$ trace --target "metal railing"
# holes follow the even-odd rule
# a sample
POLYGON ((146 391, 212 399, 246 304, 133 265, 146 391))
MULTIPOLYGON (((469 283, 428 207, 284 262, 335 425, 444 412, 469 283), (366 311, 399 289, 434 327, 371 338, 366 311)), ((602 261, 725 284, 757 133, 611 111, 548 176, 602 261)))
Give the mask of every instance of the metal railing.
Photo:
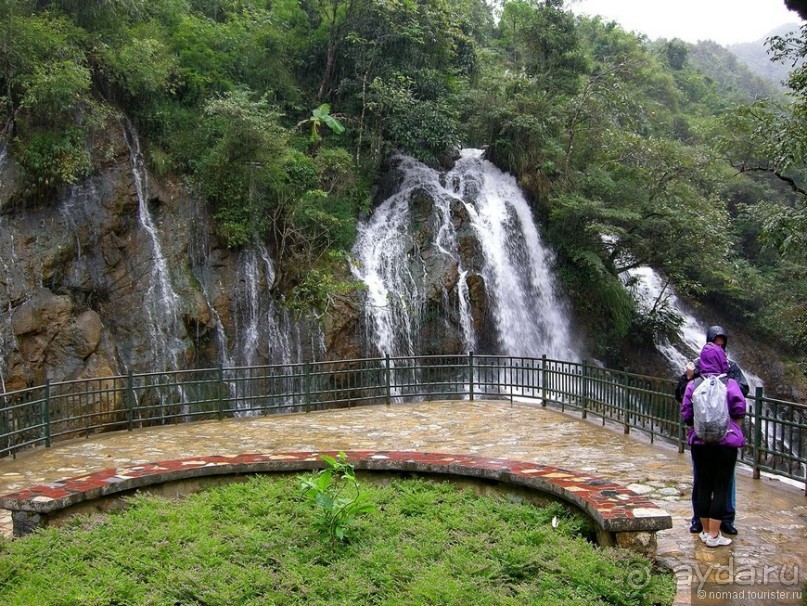
MULTIPOLYGON (((320 409, 440 399, 514 399, 579 412, 583 418, 594 417, 623 426, 625 434, 637 429, 649 435, 651 442, 659 438, 678 444, 679 453, 686 448, 685 429, 680 418, 680 405, 673 399, 674 381, 608 369, 587 363, 525 357, 476 355, 454 355, 389 357, 279 365, 204 369, 133 374, 54 383, 0 394, 0 457, 16 454, 24 449, 101 432, 201 420, 291 412, 307 412, 320 409)), ((807 405, 770 398, 757 387, 743 425, 748 443, 740 458, 752 467, 756 478, 762 471, 804 482, 807 465, 807 405)))

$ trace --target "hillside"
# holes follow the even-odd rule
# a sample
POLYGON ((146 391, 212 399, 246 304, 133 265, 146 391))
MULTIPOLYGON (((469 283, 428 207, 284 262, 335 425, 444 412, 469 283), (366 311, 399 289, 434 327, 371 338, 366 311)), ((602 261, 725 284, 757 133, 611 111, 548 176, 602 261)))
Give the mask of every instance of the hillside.
POLYGON ((690 60, 694 68, 709 78, 725 97, 736 97, 745 102, 751 102, 758 99, 778 98, 784 90, 782 82, 786 79, 788 71, 780 64, 771 63, 760 42, 747 45, 747 52, 755 56, 758 61, 755 68, 733 50, 710 41, 702 41, 695 45, 691 45, 690 60), (760 71, 764 65, 763 60, 767 60, 771 67, 767 73, 760 71), (780 74, 779 79, 773 78, 774 74, 780 74))
POLYGON ((784 84, 792 68, 791 65, 772 61, 765 42, 772 36, 782 36, 798 30, 799 25, 795 23, 789 23, 773 30, 761 39, 751 42, 730 45, 726 48, 745 64, 752 72, 784 89, 784 84))

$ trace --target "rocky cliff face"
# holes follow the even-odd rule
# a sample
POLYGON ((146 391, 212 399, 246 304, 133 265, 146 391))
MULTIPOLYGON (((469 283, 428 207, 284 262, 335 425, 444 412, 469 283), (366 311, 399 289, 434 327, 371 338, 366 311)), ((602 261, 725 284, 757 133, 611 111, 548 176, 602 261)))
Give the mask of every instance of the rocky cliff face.
MULTIPOLYGON (((313 359, 346 360, 379 354, 367 337, 366 292, 359 290, 336 297, 321 325, 295 322, 279 303, 270 249, 231 250, 219 244, 204 205, 173 179, 155 179, 138 160, 136 135, 117 122, 97 146, 94 173, 88 179, 37 203, 21 202, 18 170, 0 142, 0 393, 52 381, 108 377, 127 373, 214 366, 293 362, 313 359)), ((407 276, 421 285, 422 300, 385 302, 405 306, 418 317, 417 352, 424 354, 465 354, 459 299, 460 286, 466 294, 470 325, 479 351, 496 351, 489 290, 484 277, 485 259, 465 206, 455 199, 446 210, 458 247, 453 257, 440 252, 434 233, 444 227, 430 191, 416 187, 408 195, 407 248, 404 255, 407 276)), ((767 391, 787 399, 802 399, 806 388, 779 362, 776 354, 738 337, 734 341, 743 360, 766 381, 767 391)), ((663 375, 666 369, 656 351, 635 352, 629 369, 663 375)), ((376 199, 380 202, 395 194, 402 184, 402 172, 392 163, 381 180, 376 199)))
MULTIPOLYGON (((219 362, 254 363, 285 361, 312 353, 312 325, 295 325, 272 298, 273 276, 272 260, 269 251, 231 251, 219 245, 203 207, 173 180, 156 180, 139 162, 136 135, 122 123, 111 127, 92 176, 45 201, 23 203, 17 194, 18 170, 4 152, 0 167, 0 391, 9 391, 45 382, 167 369, 214 365, 219 362)), ((347 304, 335 329, 343 341, 349 337, 351 306, 347 304)))
MULTIPOLYGON (((95 171, 88 179, 37 202, 25 201, 19 193, 18 169, 5 153, 0 161, 0 392, 55 381, 197 367, 293 362, 308 359, 344 360, 378 354, 368 350, 362 290, 338 296, 321 324, 294 321, 279 303, 270 249, 229 250, 218 242, 204 204, 192 197, 175 179, 157 179, 144 166, 136 133, 123 121, 111 125, 95 152, 95 171)), ((485 335, 487 301, 483 277, 473 271, 461 279, 456 263, 434 249, 435 207, 429 193, 421 190, 410 195, 412 239, 409 270, 416 279, 428 282, 421 311, 423 320, 419 336, 420 353, 464 353, 458 306, 457 282, 466 279, 475 330, 485 335)), ((479 263, 479 244, 471 233, 466 209, 457 202, 450 210, 460 240, 463 265, 470 268, 479 263)), ((380 187, 379 200, 391 194, 400 183, 400 176, 392 165, 380 187)))

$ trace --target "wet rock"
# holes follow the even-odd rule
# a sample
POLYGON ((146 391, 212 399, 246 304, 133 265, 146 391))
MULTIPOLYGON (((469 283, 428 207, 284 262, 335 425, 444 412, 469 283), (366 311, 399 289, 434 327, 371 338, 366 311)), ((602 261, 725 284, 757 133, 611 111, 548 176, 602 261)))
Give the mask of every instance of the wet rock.
POLYGON ((334 297, 334 308, 325 316, 324 335, 328 360, 360 359, 364 355, 359 323, 361 315, 362 304, 358 292, 351 293, 334 297))
POLYGON ((19 350, 23 363, 34 369, 41 367, 45 359, 47 349, 65 325, 70 321, 73 308, 72 302, 68 296, 57 296, 46 289, 38 289, 28 301, 16 309, 12 317, 12 331, 17 340, 19 350))
POLYGON ((77 317, 75 324, 80 338, 77 354, 86 357, 95 352, 100 342, 103 325, 100 317, 94 310, 88 310, 77 317))

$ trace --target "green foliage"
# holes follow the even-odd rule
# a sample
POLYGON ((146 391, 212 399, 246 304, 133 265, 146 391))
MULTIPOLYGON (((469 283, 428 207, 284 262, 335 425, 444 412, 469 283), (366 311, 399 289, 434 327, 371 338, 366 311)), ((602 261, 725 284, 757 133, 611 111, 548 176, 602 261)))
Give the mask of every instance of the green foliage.
POLYGON ((367 493, 362 492, 356 479, 353 465, 347 462, 347 457, 343 452, 335 458, 325 455, 320 455, 328 467, 312 476, 301 478, 301 488, 303 496, 316 507, 316 514, 313 526, 323 538, 329 541, 332 547, 339 543, 348 542, 351 538, 351 531, 357 517, 375 510, 375 505, 369 502, 367 493))
POLYGON ((384 156, 400 151, 437 165, 454 145, 488 146, 487 157, 519 179, 558 254, 558 266, 582 316, 603 319, 591 333, 596 349, 615 350, 627 333, 668 329, 673 319, 632 310, 618 274, 632 264, 649 264, 665 272, 679 292, 714 302, 757 331, 799 351, 805 322, 799 300, 776 292, 783 278, 794 292, 802 292, 807 208, 805 204, 807 169, 807 81, 805 28, 770 40, 772 59, 791 65, 788 102, 715 43, 686 44, 678 40, 647 41, 598 18, 574 18, 559 1, 504 1, 498 22, 485 0, 310 0, 39 0, 35 2, 0 0, 0 133, 9 138, 9 157, 21 167, 25 194, 47 200, 61 188, 85 178, 102 159, 93 157, 94 141, 120 112, 131 118, 146 145, 154 172, 186 179, 206 201, 221 241, 232 248, 262 240, 277 255, 279 284, 292 308, 323 314, 349 285, 334 277, 355 237, 357 216, 366 206, 384 156))
POLYGON ((63 528, 47 530, 17 541, 0 542, 0 602, 7 606, 71 604, 278 604, 320 606, 339 604, 440 604, 444 606, 513 606, 527 604, 588 606, 672 604, 675 592, 675 575, 657 572, 650 561, 630 552, 595 546, 585 538, 592 532, 586 520, 556 504, 542 507, 505 498, 482 497, 448 483, 403 479, 365 488, 377 508, 357 518, 356 533, 362 539, 330 551, 310 535, 317 511, 300 500, 297 479, 259 476, 171 501, 142 495, 132 499, 125 511, 105 516, 75 517, 63 528), (642 572, 640 584, 633 578, 642 572))
POLYGON ((284 164, 288 134, 278 123, 278 115, 265 98, 257 98, 250 91, 240 90, 209 100, 204 109, 204 118, 199 127, 198 135, 204 151, 194 167, 195 178, 208 200, 214 205, 216 218, 220 225, 219 232, 229 246, 238 246, 264 238, 271 225, 272 212, 282 203, 286 178, 284 164))
POLYGON ((176 58, 165 43, 158 39, 147 37, 148 32, 143 32, 145 36, 137 38, 137 32, 133 32, 133 37, 126 40, 120 47, 108 49, 104 56, 105 66, 109 79, 121 87, 132 100, 149 104, 160 96, 172 93, 178 67, 176 58))
POLYGON ((391 151, 396 149, 410 154, 426 163, 433 163, 439 153, 458 144, 456 116, 445 103, 416 98, 414 82, 405 76, 399 75, 389 81, 384 81, 378 77, 370 86, 372 103, 371 107, 384 118, 383 138, 387 141, 391 151))
POLYGON ((85 133, 81 129, 68 127, 64 129, 41 131, 30 134, 24 144, 19 139, 15 142, 21 148, 18 152, 20 165, 24 169, 34 191, 45 191, 53 189, 64 183, 73 184, 80 178, 88 174, 91 167, 90 155, 84 140, 85 133))
POLYGON ((91 72, 86 63, 81 46, 86 35, 62 16, 48 14, 26 15, 20 5, 14 5, 0 24, 0 61, 3 70, 0 79, 15 127, 12 150, 24 172, 26 193, 35 196, 43 196, 64 184, 70 184, 87 175, 92 166, 86 139, 103 120, 105 111, 91 96, 91 72))
POLYGON ((675 39, 666 43, 665 47, 667 62, 671 69, 678 71, 685 67, 689 53, 689 49, 685 43, 679 39, 675 39))
MULTIPOLYGON (((293 288, 290 296, 286 302, 287 307, 299 317, 312 314, 320 320, 326 313, 333 308, 333 299, 341 294, 356 290, 360 286, 353 280, 339 280, 335 278, 336 272, 326 264, 323 268, 311 268, 304 272, 299 281, 293 288)), ((333 253, 331 260, 338 259, 339 253, 333 253)))
POLYGON ((774 83, 759 77, 731 52, 724 47, 712 41, 701 41, 694 45, 688 45, 689 55, 689 67, 686 74, 690 79, 699 79, 703 98, 713 109, 726 108, 737 102, 747 103, 757 99, 769 98, 776 99, 780 97, 781 91, 774 83))

